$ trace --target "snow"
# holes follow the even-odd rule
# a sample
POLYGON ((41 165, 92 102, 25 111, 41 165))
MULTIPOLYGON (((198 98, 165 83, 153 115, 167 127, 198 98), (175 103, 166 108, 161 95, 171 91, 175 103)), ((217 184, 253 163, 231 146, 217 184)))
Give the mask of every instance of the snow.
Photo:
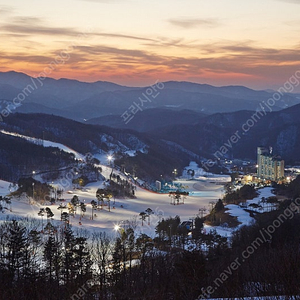
MULTIPOLYGON (((152 237, 155 237, 155 228, 158 222, 163 218, 173 217, 179 214, 181 221, 185 221, 198 215, 199 209, 209 207, 210 202, 222 198, 224 192, 222 183, 229 181, 227 175, 217 175, 204 172, 195 162, 191 162, 184 172, 182 177, 173 183, 178 185, 191 194, 186 199, 184 204, 176 205, 171 205, 168 194, 155 193, 136 186, 136 199, 116 199, 111 201, 111 211, 109 211, 107 205, 101 210, 96 211, 96 217, 91 221, 91 201, 96 199, 96 189, 105 187, 102 181, 89 184, 83 189, 72 190, 65 193, 62 197, 67 201, 62 204, 69 202, 74 195, 77 195, 81 201, 87 203, 87 210, 84 217, 80 218, 79 209, 76 216, 70 218, 70 222, 73 227, 85 229, 93 231, 105 231, 111 234, 115 234, 114 229, 115 225, 128 223, 135 224, 137 234, 141 233, 145 233, 152 237), (139 213, 146 210, 149 206, 154 212, 150 219, 150 223, 147 219, 142 226, 139 213), (187 169, 194 169, 196 180, 188 179, 187 169)), ((6 209, 4 214, 0 214, 0 220, 6 219, 7 215, 14 217, 29 217, 40 219, 37 214, 39 210, 42 206, 37 203, 33 204, 29 204, 29 199, 12 199, 12 212, 6 209)), ((228 205, 230 215, 236 216, 241 225, 249 225, 253 220, 246 211, 235 205, 228 205)), ((83 155, 75 151, 64 145, 48 141, 43 141, 44 147, 57 147, 67 152, 72 153, 79 159, 83 159, 83 155)), ((122 179, 128 179, 125 175, 113 168, 100 164, 103 176, 109 178, 112 171, 120 175, 122 179)), ((51 205, 49 203, 43 207, 49 206, 54 214, 54 225, 60 225, 60 212, 57 208, 59 204, 51 205)), ((266 188, 260 191, 260 196, 252 200, 248 200, 249 203, 257 203, 261 197, 267 197, 271 195, 271 188, 266 188)), ((0 185, 0 194, 5 195, 9 193, 9 183, 1 180, 0 185)), ((231 229, 220 227, 214 227, 221 236, 231 236, 231 229)), ((3 133, 15 136, 19 136, 33 142, 38 142, 38 139, 2 131, 3 133)), ((100 153, 94 157, 107 162, 107 153, 100 153)), ((205 225, 205 230, 211 230, 211 227, 205 225)))
POLYGON ((0 181, 0 196, 6 196, 9 192, 9 188, 10 182, 5 181, 1 180, 0 181))
POLYGON ((206 225, 205 223, 203 232, 207 234, 208 233, 212 231, 212 230, 216 230, 217 234, 222 236, 225 237, 229 237, 233 234, 231 233, 237 228, 227 228, 220 226, 214 226, 206 225))
POLYGON ((237 219, 241 224, 238 226, 249 225, 255 220, 251 217, 250 218, 250 214, 243 209, 238 206, 239 205, 229 204, 231 205, 226 205, 226 208, 230 209, 227 211, 226 212, 233 216, 237 217, 237 219))
MULTIPOLYGON (((238 228, 245 225, 250 225, 254 223, 255 219, 251 217, 249 212, 245 211, 246 210, 238 205, 230 204, 225 206, 228 210, 225 212, 227 213, 234 217, 237 217, 238 222, 240 222, 240 223, 237 227, 233 228, 226 228, 222 226, 211 226, 205 225, 204 228, 207 233, 213 229, 215 229, 216 230, 218 234, 222 236, 227 237, 231 236, 232 232, 238 228)), ((259 190, 258 191, 259 195, 253 199, 251 200, 247 200, 246 202, 247 206, 252 203, 258 204, 262 197, 269 198, 267 197, 274 196, 272 192, 272 188, 270 187, 266 187, 259 190)), ((270 206, 266 206, 262 209, 254 209, 250 207, 247 208, 250 210, 260 212, 269 211, 270 206)))
POLYGON ((192 177, 190 176, 192 175, 188 174, 189 170, 193 170, 195 172, 193 178, 199 180, 213 182, 217 182, 224 183, 229 182, 231 181, 231 177, 228 175, 223 175, 215 174, 204 171, 204 169, 199 167, 197 163, 193 161, 192 161, 188 166, 184 168, 183 173, 181 177, 187 179, 192 177))
MULTIPOLYGON (((198 215, 199 209, 209 207, 209 202, 222 198, 224 192, 222 183, 227 182, 230 176, 224 175, 217 175, 205 172, 195 162, 191 162, 184 172, 182 177, 174 182, 182 187, 191 194, 185 199, 184 204, 176 205, 171 205, 169 195, 151 192, 136 185, 136 199, 130 199, 127 198, 111 200, 111 212, 106 205, 103 210, 95 210, 96 216, 91 220, 92 209, 90 204, 92 200, 96 200, 96 189, 104 187, 104 182, 101 181, 89 184, 82 190, 65 191, 65 193, 62 197, 67 201, 62 204, 67 204, 75 194, 78 196, 80 201, 87 203, 87 210, 83 218, 80 218, 79 208, 76 215, 70 218, 70 222, 73 227, 85 229, 93 231, 105 231, 111 234, 115 234, 114 229, 115 225, 123 223, 123 225, 129 222, 136 225, 136 230, 137 234, 142 233, 148 234, 151 238, 155 236, 155 228, 158 222, 163 218, 173 217, 179 215, 182 221, 186 221, 198 215), (148 208, 151 208, 155 212, 151 215, 149 225, 147 220, 142 224, 138 214, 148 208), (197 180, 189 180, 187 172, 188 168, 194 170, 197 180)), ((60 212, 57 208, 60 203, 54 205, 46 204, 43 206, 37 203, 33 204, 29 204, 29 199, 21 199, 12 198, 11 211, 5 209, 5 213, 0 214, 0 220, 5 220, 8 214, 12 217, 29 217, 41 219, 37 214, 41 207, 49 206, 54 214, 54 225, 60 225, 60 212)), ((230 215, 236 216, 241 225, 247 225, 251 223, 253 219, 241 207, 234 205, 228 205, 230 215)), ((75 151, 64 145, 44 140, 42 144, 46 147, 57 147, 67 152, 72 153, 79 159, 84 159, 83 155, 75 151)), ((248 200, 249 203, 257 203, 261 197, 268 197, 272 195, 270 187, 260 190, 260 196, 252 200, 248 200)), ((9 183, 4 181, 0 181, 0 195, 4 195, 9 194, 9 183)), ((36 143, 41 140, 1 130, 2 133, 20 137, 36 143)), ((101 164, 102 171, 102 175, 109 179, 112 169, 112 167, 101 164)), ((218 233, 224 236, 230 235, 231 231, 223 227, 214 227, 218 233)), ((107 162, 107 155, 102 152, 95 156, 97 158, 103 161, 107 162)), ((124 179, 128 179, 125 175, 113 168, 113 172, 120 175, 124 179)), ((206 226, 207 231, 211 228, 206 226)))
POLYGON ((128 154, 126 155, 133 157, 136 155, 136 150, 129 150, 124 152, 126 153, 124 154, 128 154))
MULTIPOLYGON (((254 222, 254 218, 250 217, 250 213, 245 211, 243 208, 238 205, 231 204, 225 206, 230 210, 226 211, 226 212, 233 216, 237 217, 238 220, 241 224, 238 226, 240 227, 244 225, 249 225, 254 222)), ((252 203, 258 204, 260 200, 261 201, 262 197, 263 197, 267 198, 275 195, 272 192, 272 188, 270 187, 266 187, 259 190, 258 191, 259 195, 251 200, 247 200, 246 202, 247 206, 252 203)), ((258 210, 248 207, 249 210, 260 212, 268 211, 267 205, 264 209, 258 210)))
MULTIPOLYGON (((114 226, 128 221, 136 224, 136 230, 137 234, 141 233, 145 233, 152 237, 155 237, 155 228, 158 222, 163 218, 173 217, 179 215, 182 221, 188 220, 198 214, 200 208, 204 206, 208 206, 210 201, 213 201, 221 197, 222 187, 209 182, 205 186, 207 190, 211 185, 211 192, 204 197, 202 196, 186 197, 185 204, 177 205, 171 205, 168 194, 161 194, 148 191, 136 186, 136 199, 121 198, 116 198, 114 203, 113 198, 111 201, 111 212, 106 205, 103 210, 93 212, 98 215, 91 221, 91 207, 90 202, 96 199, 96 191, 99 187, 103 187, 103 182, 96 182, 87 185, 83 190, 72 190, 73 194, 66 193, 62 196, 66 201, 61 204, 66 204, 76 194, 82 202, 87 203, 87 210, 84 217, 80 220, 79 211, 81 209, 77 209, 77 215, 69 219, 73 227, 85 229, 92 231, 106 231, 107 233, 114 234, 114 226), (150 218, 150 225, 147 219, 142 226, 141 221, 138 216, 140 212, 144 211, 149 207, 155 212, 150 218), (82 225, 78 225, 80 221, 82 225)), ((57 208, 59 203, 54 205, 46 204, 43 206, 38 204, 30 205, 28 199, 17 200, 15 197, 12 201, 12 212, 7 211, 3 214, 0 213, 0 219, 5 220, 8 214, 12 217, 30 217, 42 220, 37 214, 41 207, 50 207, 54 215, 54 224, 60 225, 60 212, 57 208)), ((111 168, 106 166, 102 166, 104 177, 111 173, 111 168)), ((9 183, 3 184, 2 194, 9 193, 8 187, 9 183)), ((186 184, 196 184, 190 181, 186 184)))

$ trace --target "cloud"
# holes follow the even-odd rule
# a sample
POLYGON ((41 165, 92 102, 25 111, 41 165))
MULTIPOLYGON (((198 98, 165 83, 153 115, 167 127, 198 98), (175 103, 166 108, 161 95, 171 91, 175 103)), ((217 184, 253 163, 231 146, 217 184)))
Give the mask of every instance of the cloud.
MULTIPOLYGON (((0 25, 0 29, 10 34, 18 35, 22 36, 31 35, 43 35, 66 36, 74 36, 84 33, 74 28, 67 28, 48 26, 44 24, 40 18, 32 17, 26 17, 18 16, 20 17, 15 17, 10 20, 6 21, 6 24, 0 25)), ((157 40, 153 39, 144 37, 122 34, 118 33, 96 32, 91 32, 91 30, 88 30, 89 35, 100 36, 102 37, 127 39, 138 40, 148 42, 154 42, 157 40)), ((1 7, 0 12, 1 14, 1 7)))
MULTIPOLYGON (((162 48, 171 48, 185 49, 187 50, 196 49, 198 53, 200 51, 205 52, 202 48, 203 45, 199 43, 199 40, 187 40, 183 38, 177 38, 175 39, 162 37, 158 37, 156 40, 142 44, 143 46, 152 47, 153 49, 162 48)), ((209 49, 208 52, 212 54, 212 49, 209 49)))
POLYGON ((82 1, 88 2, 103 3, 112 3, 119 2, 123 2, 126 0, 79 0, 82 1))
POLYGON ((296 26, 299 26, 300 24, 300 20, 291 20, 284 23, 284 24, 288 26, 294 26, 292 27, 296 26))
POLYGON ((300 1, 298 0, 276 0, 278 1, 290 3, 296 4, 300 4, 300 1))
POLYGON ((148 38, 141 37, 129 35, 120 34, 110 33, 94 33, 95 35, 105 37, 118 38, 131 39, 145 41, 155 42, 156 40, 148 38))
POLYGON ((1 29, 10 32, 16 32, 25 34, 50 35, 75 35, 79 33, 72 29, 62 28, 57 28, 41 26, 37 28, 38 27, 31 27, 19 25, 15 25, 11 24, 12 25, 5 25, 1 26, 1 29))
POLYGON ((13 54, 2 51, 1 53, 0 51, 1 60, 9 61, 14 62, 25 62, 23 61, 39 64, 45 64, 50 62, 52 57, 40 55, 29 55, 22 53, 15 53, 13 54))
MULTIPOLYGON (((227 77, 231 76, 236 79, 247 78, 261 82, 279 81, 290 78, 299 68, 300 54, 300 46, 288 49, 263 48, 256 46, 253 41, 246 41, 242 43, 231 42, 200 45, 198 54, 193 56, 188 56, 183 50, 182 55, 163 55, 159 52, 146 50, 133 49, 129 49, 98 44, 99 45, 77 45, 69 52, 70 58, 65 64, 60 65, 56 72, 65 72, 66 75, 71 70, 81 70, 86 74, 92 73, 105 75, 107 72, 111 78, 106 77, 112 80, 121 74, 127 78, 137 79, 145 76, 149 76, 149 70, 157 76, 164 76, 166 79, 169 76, 177 76, 177 78, 197 78, 209 74, 210 78, 214 78, 227 77)), ((27 62, 34 64, 36 68, 42 69, 54 59, 64 49, 57 49, 48 53, 42 53, 39 55, 23 52, 19 52, 13 53, 10 51, 0 53, 0 65, 9 65, 27 62)), ((175 45, 177 41, 173 41, 175 45)))
POLYGON ((219 22, 215 19, 193 19, 183 18, 179 18, 177 19, 169 19, 168 22, 173 25, 179 27, 186 29, 194 28, 196 27, 200 27, 213 28, 219 26, 219 22))
POLYGON ((102 45, 96 45, 94 46, 79 46, 75 48, 80 52, 85 55, 88 54, 92 56, 99 56, 108 57, 108 55, 111 59, 125 62, 129 62, 128 58, 129 60, 130 58, 131 62, 136 61, 142 62, 144 61, 145 63, 150 62, 161 61, 161 56, 153 53, 141 50, 128 49, 124 49, 115 47, 110 47, 102 45))
POLYGON ((16 34, 39 35, 75 35, 79 32, 72 28, 65 28, 53 27, 44 25, 41 19, 34 17, 15 17, 10 21, 9 19, 5 24, 0 26, 0 30, 16 34))
POLYGON ((242 74, 243 76, 266 77, 270 78, 278 76, 283 73, 287 75, 292 73, 299 64, 300 58, 299 49, 276 49, 268 48, 266 49, 245 44, 228 43, 227 45, 203 45, 204 49, 205 55, 200 54, 194 57, 165 55, 160 55, 155 52, 104 46, 103 45, 87 46, 80 46, 76 48, 77 59, 87 59, 95 62, 95 67, 105 66, 117 70, 129 70, 150 69, 162 69, 167 72, 196 75, 206 72, 221 74, 242 74), (215 50, 210 55, 207 55, 209 46, 215 50))
POLYGON ((5 6, 1 5, 0 8, 0 16, 3 16, 1 17, 9 15, 13 12, 13 8, 9 6, 5 6))

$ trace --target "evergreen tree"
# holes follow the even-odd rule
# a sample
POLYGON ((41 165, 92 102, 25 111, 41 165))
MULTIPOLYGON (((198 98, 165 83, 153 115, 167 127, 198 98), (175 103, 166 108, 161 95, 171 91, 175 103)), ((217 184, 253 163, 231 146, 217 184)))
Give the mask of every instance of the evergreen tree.
POLYGON ((53 281, 55 281, 57 285, 58 283, 59 285, 59 279, 61 264, 61 250, 59 242, 55 241, 54 237, 50 235, 44 246, 44 252, 43 250, 44 257, 46 264, 46 273, 50 282, 50 285, 53 286, 53 281))
POLYGON ((26 234, 26 228, 20 225, 17 221, 13 220, 13 221, 8 223, 8 231, 6 255, 7 264, 9 272, 18 280, 20 279, 21 273, 24 266, 25 257, 28 244, 26 243, 28 242, 26 234))

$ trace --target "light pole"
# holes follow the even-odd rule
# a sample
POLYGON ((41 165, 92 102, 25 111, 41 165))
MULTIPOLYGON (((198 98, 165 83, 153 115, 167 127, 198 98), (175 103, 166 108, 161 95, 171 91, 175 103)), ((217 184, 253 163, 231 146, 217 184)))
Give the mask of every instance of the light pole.
MULTIPOLYGON (((34 202, 34 182, 32 184, 32 196, 34 202)), ((36 173, 34 169, 32 172, 32 179, 34 180, 33 177, 35 174, 36 173)))
POLYGON ((32 184, 32 196, 34 202, 34 181, 32 184))
POLYGON ((177 169, 174 169, 172 173, 173 173, 174 179, 176 179, 177 175, 177 169))
POLYGON ((111 182, 111 178, 113 173, 113 168, 112 163, 113 157, 110 153, 107 157, 107 159, 109 163, 109 165, 111 168, 110 180, 111 182))

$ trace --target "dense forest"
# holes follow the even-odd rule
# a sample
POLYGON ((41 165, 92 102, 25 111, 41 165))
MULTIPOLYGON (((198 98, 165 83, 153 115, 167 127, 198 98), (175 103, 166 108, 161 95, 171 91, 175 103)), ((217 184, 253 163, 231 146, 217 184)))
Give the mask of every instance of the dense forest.
POLYGON ((280 295, 296 295, 300 293, 299 281, 300 277, 300 254, 299 250, 300 232, 300 219, 298 201, 285 200, 278 210, 256 215, 257 224, 242 227, 234 233, 230 241, 214 232, 206 233, 202 231, 203 221, 199 216, 195 221, 190 236, 186 227, 182 225, 179 217, 164 219, 156 226, 156 238, 152 239, 144 233, 138 234, 135 220, 125 222, 114 234, 96 233, 89 233, 85 231, 72 231, 67 222, 63 217, 60 227, 49 226, 42 232, 38 230, 39 224, 37 220, 26 219, 20 220, 7 220, 0 225, 0 284, 1 288, 0 299, 54 299, 153 299, 160 300, 171 299, 186 300, 209 297, 234 297, 280 295))
POLYGON ((0 133, 0 178, 7 181, 16 182, 20 177, 31 176, 34 170, 38 170, 42 173, 51 173, 54 177, 58 170, 73 166, 75 163, 75 159, 74 155, 63 151, 58 148, 50 147, 44 147, 40 144, 33 143, 21 138, 15 137, 0 133))

